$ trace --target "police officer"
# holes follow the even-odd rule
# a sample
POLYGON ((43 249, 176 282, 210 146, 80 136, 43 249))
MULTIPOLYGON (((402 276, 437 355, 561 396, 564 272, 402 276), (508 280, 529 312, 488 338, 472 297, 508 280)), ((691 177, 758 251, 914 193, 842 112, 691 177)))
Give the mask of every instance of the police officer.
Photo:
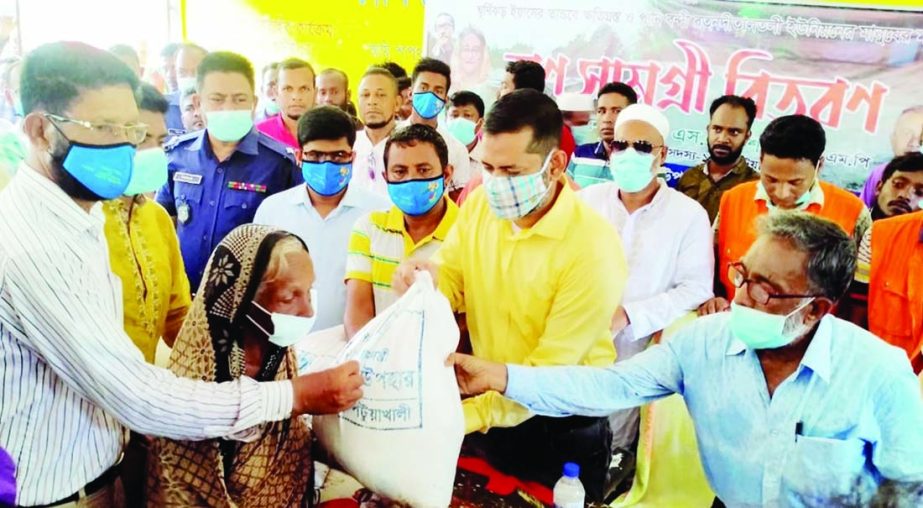
POLYGON ((178 236, 187 274, 194 292, 198 288, 210 253, 231 230, 240 225, 252 222, 255 213, 264 198, 304 182, 292 152, 280 143, 258 132, 253 125, 255 101, 253 67, 243 56, 227 52, 217 52, 207 55, 197 69, 198 106, 204 115, 206 129, 178 137, 166 146, 169 162, 169 180, 156 199, 176 219, 178 236))

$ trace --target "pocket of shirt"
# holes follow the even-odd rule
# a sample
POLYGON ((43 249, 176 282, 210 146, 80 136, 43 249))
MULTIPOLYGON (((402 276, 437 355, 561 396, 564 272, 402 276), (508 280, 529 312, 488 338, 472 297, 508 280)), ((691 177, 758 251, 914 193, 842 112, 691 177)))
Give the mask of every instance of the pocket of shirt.
POLYGON ((265 195, 257 192, 231 189, 225 189, 224 206, 225 210, 231 213, 251 216, 255 215, 256 210, 263 199, 265 195))
MULTIPOLYGON (((895 289, 893 284, 884 286, 874 304, 875 309, 893 316, 910 316, 910 311, 908 307, 908 298, 906 287, 904 291, 900 291, 895 289)), ((885 318, 876 320, 881 327, 882 331, 891 338, 895 338, 900 337, 909 339, 912 333, 912 331, 904 319, 891 319, 885 318)))
POLYGON ((197 205, 201 203, 203 192, 203 185, 201 184, 196 185, 185 182, 175 182, 175 191, 174 193, 176 204, 179 205, 184 203, 192 205, 197 205))
POLYGON ((822 506, 834 501, 846 502, 837 506, 850 506, 857 500, 865 500, 873 493, 874 485, 869 484, 871 478, 862 478, 867 460, 866 451, 866 442, 860 439, 838 439, 819 437, 797 436, 793 451, 788 457, 783 475, 783 482, 790 494, 808 506, 822 506))

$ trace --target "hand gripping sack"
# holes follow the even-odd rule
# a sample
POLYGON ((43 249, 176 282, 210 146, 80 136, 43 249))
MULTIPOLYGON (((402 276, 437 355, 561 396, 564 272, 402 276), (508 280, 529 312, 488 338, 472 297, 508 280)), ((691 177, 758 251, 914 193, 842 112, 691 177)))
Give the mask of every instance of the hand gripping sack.
MULTIPOLYGON (((339 353, 334 364, 358 359, 364 379, 363 398, 351 409, 337 415, 314 417, 313 429, 318 439, 343 467, 361 483, 378 494, 415 507, 445 507, 450 504, 458 458, 464 434, 464 419, 459 392, 453 368, 445 366, 445 358, 457 348, 459 331, 447 299, 433 287, 429 272, 419 272, 414 284, 403 297, 360 330, 339 353)), ((306 339, 303 347, 310 348, 310 339, 306 339)))

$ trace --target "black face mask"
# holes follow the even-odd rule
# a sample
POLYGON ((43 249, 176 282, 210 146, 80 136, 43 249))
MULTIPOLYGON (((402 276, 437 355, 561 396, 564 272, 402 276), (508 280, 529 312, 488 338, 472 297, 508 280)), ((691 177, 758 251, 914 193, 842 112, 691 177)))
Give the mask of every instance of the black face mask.
POLYGON ((731 149, 730 145, 721 145, 721 146, 729 149, 729 154, 724 157, 720 157, 716 156, 712 145, 709 141, 708 144, 709 156, 714 163, 721 165, 727 165, 736 162, 740 157, 743 150, 743 146, 736 150, 731 149))
POLYGON ((81 183, 73 176, 65 170, 63 164, 69 150, 69 144, 65 139, 63 148, 61 143, 53 142, 53 146, 51 154, 51 169, 53 181, 70 197, 78 200, 95 202, 105 200, 103 198, 89 189, 81 183))

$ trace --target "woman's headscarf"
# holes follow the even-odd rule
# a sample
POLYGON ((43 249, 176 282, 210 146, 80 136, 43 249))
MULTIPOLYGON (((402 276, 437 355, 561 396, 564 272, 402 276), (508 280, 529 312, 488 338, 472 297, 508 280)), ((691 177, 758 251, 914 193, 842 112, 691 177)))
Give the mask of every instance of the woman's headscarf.
MULTIPOLYGON (((310 433, 302 418, 294 417, 288 420, 263 424, 258 439, 246 443, 217 439, 195 442, 179 441, 157 438, 152 446, 148 461, 148 506, 271 507, 308 506, 313 496, 313 471, 310 453, 310 433)), ((279 241, 292 235, 266 226, 246 225, 235 229, 220 243, 211 256, 203 281, 186 321, 175 342, 168 366, 178 376, 216 382, 230 381, 244 375, 244 354, 239 343, 241 324, 259 286, 270 260, 273 249, 279 241)), ((286 380, 297 377, 297 363, 291 350, 270 345, 256 381, 286 380)))

